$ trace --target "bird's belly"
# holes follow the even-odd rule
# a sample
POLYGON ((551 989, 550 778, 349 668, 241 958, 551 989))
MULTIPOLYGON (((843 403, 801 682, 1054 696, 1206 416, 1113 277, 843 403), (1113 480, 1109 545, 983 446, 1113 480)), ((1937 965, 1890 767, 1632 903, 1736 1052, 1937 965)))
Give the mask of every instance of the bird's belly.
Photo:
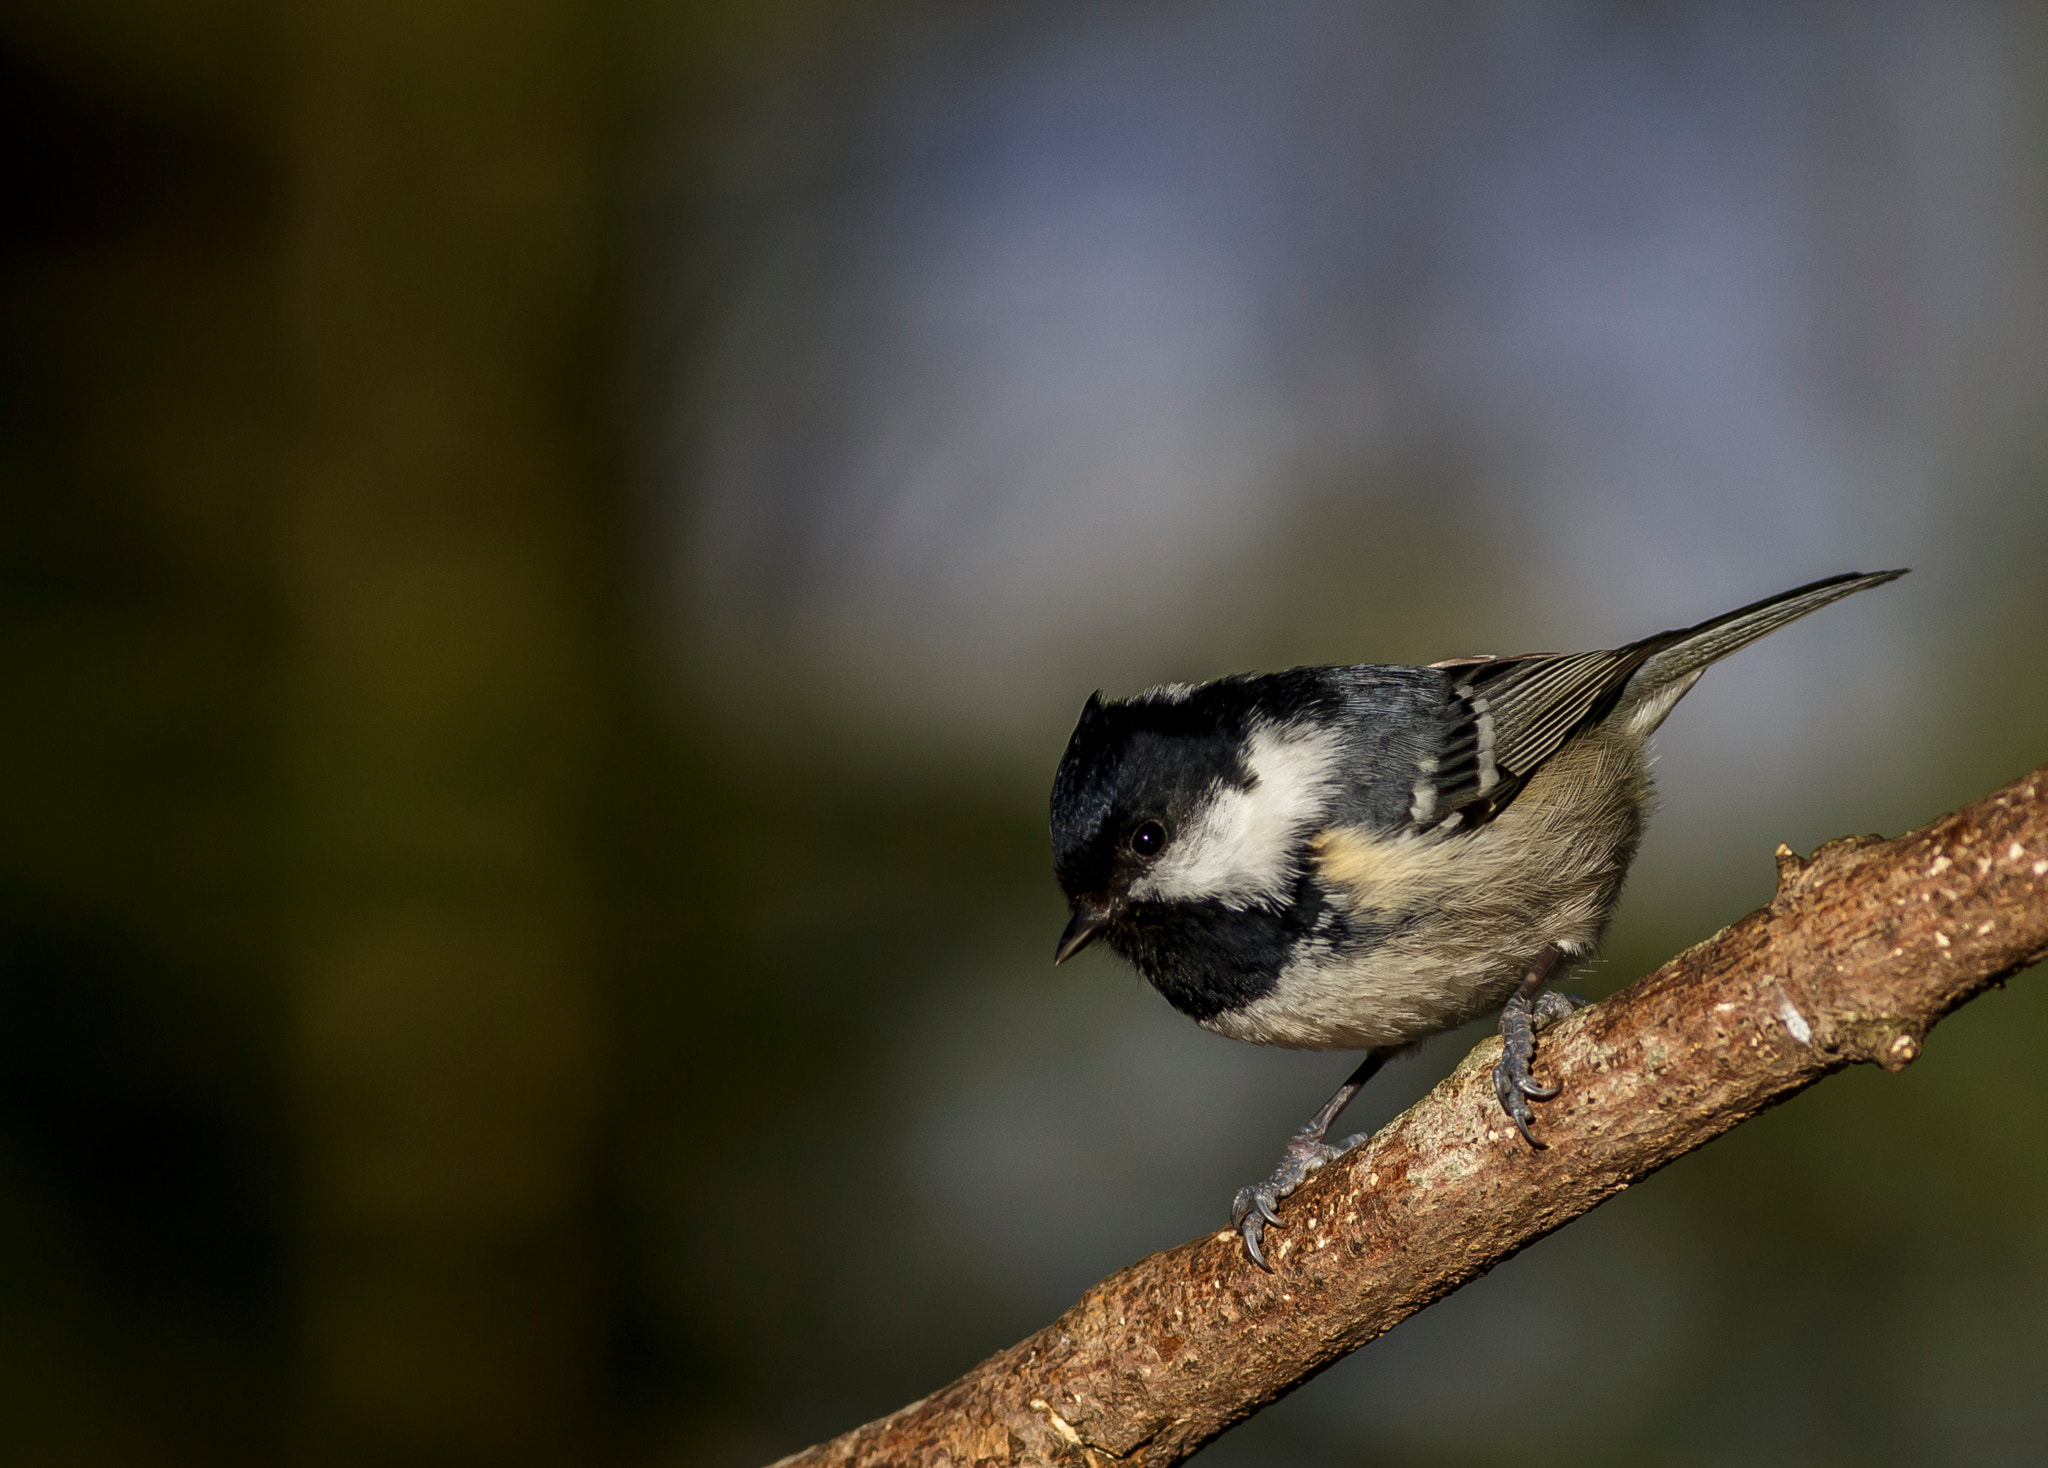
POLYGON ((1499 953, 1482 963, 1446 962, 1412 953, 1383 951, 1360 957, 1291 965, 1272 992, 1249 1004, 1204 1020, 1205 1027, 1231 1038, 1290 1048, 1328 1050, 1397 1047, 1458 1026, 1495 1010, 1505 1002, 1536 954, 1523 963, 1499 953))

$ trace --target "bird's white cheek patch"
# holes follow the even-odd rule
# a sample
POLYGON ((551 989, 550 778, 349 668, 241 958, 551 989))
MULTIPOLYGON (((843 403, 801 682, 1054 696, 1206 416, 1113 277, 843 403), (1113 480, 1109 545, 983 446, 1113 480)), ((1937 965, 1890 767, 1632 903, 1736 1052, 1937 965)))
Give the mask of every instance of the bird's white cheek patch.
POLYGON ((1254 778, 1249 788, 1221 785, 1212 790, 1187 828, 1178 833, 1158 863, 1132 886, 1132 896, 1142 899, 1251 901, 1283 897, 1298 871, 1303 834, 1318 824, 1327 802, 1341 746, 1335 733, 1296 726, 1256 728, 1247 741, 1246 763, 1254 778))

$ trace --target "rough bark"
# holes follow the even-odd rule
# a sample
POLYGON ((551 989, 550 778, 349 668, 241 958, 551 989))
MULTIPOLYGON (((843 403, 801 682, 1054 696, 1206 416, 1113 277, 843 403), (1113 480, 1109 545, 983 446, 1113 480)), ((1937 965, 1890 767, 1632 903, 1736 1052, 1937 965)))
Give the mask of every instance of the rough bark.
POLYGON ((1779 889, 1770 904, 1542 1036, 1538 1071, 1564 1087, 1540 1112, 1545 1151, 1530 1150, 1501 1112, 1488 1079, 1500 1042, 1481 1043, 1445 1081, 1356 1152, 1312 1179, 1281 1210, 1288 1227, 1267 1233, 1273 1275, 1253 1268, 1228 1229, 1142 1260, 1099 1283, 1054 1323, 927 1398, 779 1465, 1172 1464, 1342 1357, 1643 1177, 1835 1071, 1865 1061, 1896 1072, 1916 1059, 1933 1024, 1972 997, 2048 955, 2048 767, 1965 808, 1895 840, 1856 836, 1828 843, 1807 860, 1779 847, 1779 889))

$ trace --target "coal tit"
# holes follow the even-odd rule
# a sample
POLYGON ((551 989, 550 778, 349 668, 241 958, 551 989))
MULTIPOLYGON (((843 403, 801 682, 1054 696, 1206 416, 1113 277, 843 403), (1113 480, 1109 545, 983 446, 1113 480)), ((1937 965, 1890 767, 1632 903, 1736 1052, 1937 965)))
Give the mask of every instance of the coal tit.
POLYGON ((1260 1238, 1280 1199, 1363 1137, 1327 1144, 1328 1127, 1393 1052, 1499 1008, 1504 1047, 1493 1081, 1503 1109, 1532 1146, 1533 1101, 1557 1094, 1531 1074, 1535 1032, 1577 1003, 1543 985, 1596 950, 1637 849, 1652 790, 1647 739, 1711 663, 1826 604, 1906 574, 1895 570, 1831 577, 1692 626, 1605 651, 1463 658, 1428 666, 1317 666, 1156 688, 1121 701, 1089 697, 1058 769, 1050 802, 1055 871, 1073 912, 1055 952, 1061 962, 1100 937, 1196 1023, 1231 1038, 1294 1048, 1368 1052, 1350 1079, 1291 1141, 1274 1176, 1237 1194, 1231 1214, 1253 1260, 1266 1268, 1260 1238))

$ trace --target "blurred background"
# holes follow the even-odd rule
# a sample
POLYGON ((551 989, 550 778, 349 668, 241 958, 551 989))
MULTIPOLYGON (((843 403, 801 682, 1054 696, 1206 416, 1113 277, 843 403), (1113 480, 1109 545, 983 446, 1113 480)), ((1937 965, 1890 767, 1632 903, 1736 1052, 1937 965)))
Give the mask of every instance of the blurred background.
MULTIPOLYGON (((614 0, 6 0, 0 7, 0 668, 0 1457, 26 1464, 755 1465, 899 1406, 1044 1323, 1108 1270, 1209 1229, 1350 1064, 1208 1037, 1099 953, 1058 970, 1043 799, 1082 699, 1255 667, 1612 645, 1844 569, 1916 569, 1718 667, 1661 736, 1664 801, 1606 956, 1577 986, 1603 995, 1769 896, 1773 845, 1910 827, 2048 759, 2048 16, 2022 2, 1428 4, 614 0)), ((1847 1074, 1675 1166, 1344 1363, 1208 1451, 1216 1465, 2026 1463, 2048 1432, 2048 992, 2030 975, 1947 1022, 1908 1074, 1847 1074)), ((1353 1113, 1377 1125, 1428 1089, 1484 1026, 1392 1068, 1353 1113)))

